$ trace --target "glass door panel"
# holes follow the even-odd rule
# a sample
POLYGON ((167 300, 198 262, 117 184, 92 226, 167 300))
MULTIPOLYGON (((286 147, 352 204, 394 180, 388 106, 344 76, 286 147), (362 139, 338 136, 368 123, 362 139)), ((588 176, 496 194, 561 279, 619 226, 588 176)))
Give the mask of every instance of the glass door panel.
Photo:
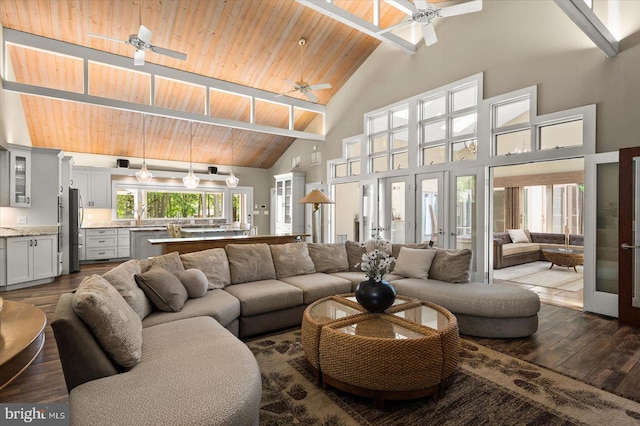
POLYGON ((453 237, 452 246, 459 249, 464 248, 472 249, 475 247, 476 231, 476 208, 477 204, 476 189, 476 175, 469 176, 456 176, 456 215, 455 222, 456 224, 455 231, 451 232, 451 236, 453 237))
POLYGON ((391 228, 390 241, 393 243, 404 243, 406 240, 405 230, 406 224, 406 183, 403 181, 399 182, 391 182, 391 194, 390 198, 391 204, 391 228))
POLYGON ((446 217, 444 213, 444 208, 447 204, 444 201, 444 173, 433 173, 417 175, 417 183, 418 193, 416 219, 417 223, 416 230, 416 242, 432 243, 436 247, 445 247, 446 243, 445 239, 446 217))
MULTIPOLYGON (((334 236, 333 241, 338 242, 343 242, 347 240, 355 240, 359 231, 360 203, 359 193, 360 189, 360 182, 347 183, 336 184, 333 191, 335 204, 334 205, 334 236)), ((368 235, 360 236, 360 240, 364 241, 369 238, 368 235)))
POLYGON ((376 210, 377 200, 376 187, 377 189, 376 180, 366 181, 360 183, 361 205, 361 215, 359 219, 359 227, 360 233, 354 239, 357 241, 365 241, 376 236, 373 228, 377 226, 376 210))

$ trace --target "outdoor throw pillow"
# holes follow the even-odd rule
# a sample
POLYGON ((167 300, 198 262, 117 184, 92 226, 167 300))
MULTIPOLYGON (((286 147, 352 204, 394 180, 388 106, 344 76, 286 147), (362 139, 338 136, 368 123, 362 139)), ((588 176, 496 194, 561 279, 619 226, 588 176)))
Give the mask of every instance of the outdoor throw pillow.
POLYGON ((510 238, 513 243, 530 243, 531 241, 524 229, 510 229, 512 230, 507 230, 508 233, 510 238))
POLYGON ((196 252, 183 254, 179 255, 185 269, 199 269, 206 275, 209 289, 223 288, 231 283, 231 279, 228 259, 224 248, 215 248, 196 252))
POLYGON ((101 276, 110 283, 123 297, 126 302, 131 306, 142 320, 153 311, 153 305, 145 295, 142 289, 137 284, 133 275, 141 273, 140 265, 138 260, 133 259, 117 266, 101 276))
POLYGON ((172 273, 161 267, 153 265, 149 270, 141 274, 136 274, 134 277, 139 287, 142 288, 146 295, 159 310, 169 312, 179 312, 188 298, 188 293, 181 281, 172 273))
POLYGON ((454 283, 464 283, 469 282, 469 274, 472 252, 468 249, 459 249, 455 250, 437 249, 436 253, 429 270, 428 278, 454 283))
POLYGON ((197 269, 188 269, 177 276, 185 288, 187 292, 189 298, 198 298, 204 296, 208 290, 209 284, 207 277, 201 270, 197 269))
POLYGON ((299 243, 294 242, 285 244, 269 245, 271 252, 275 269, 276 275, 278 279, 301 275, 311 274, 316 272, 314 264, 309 254, 307 243, 303 242, 299 243))
POLYGON ((344 243, 323 244, 317 243, 309 243, 308 246, 309 254, 315 266, 316 272, 325 273, 329 273, 349 271, 349 263, 346 249, 344 243))
POLYGON ((74 312, 90 329, 104 350, 113 361, 123 367, 132 367, 137 364, 141 357, 142 339, 142 323, 140 317, 113 286, 99 275, 93 275, 83 280, 73 296, 72 305, 74 312))
POLYGON ((417 249, 402 247, 393 270, 392 274, 400 275, 405 277, 427 279, 429 276, 429 271, 433 260, 436 254, 436 250, 430 249, 417 249))

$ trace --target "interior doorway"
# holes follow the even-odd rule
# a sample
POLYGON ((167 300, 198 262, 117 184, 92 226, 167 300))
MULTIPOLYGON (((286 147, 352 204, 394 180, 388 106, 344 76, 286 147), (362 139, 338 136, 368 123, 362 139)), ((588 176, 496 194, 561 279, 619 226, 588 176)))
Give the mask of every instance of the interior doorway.
POLYGON ((492 237, 490 243, 493 254, 492 273, 494 284, 524 287, 537 293, 543 301, 577 309, 583 309, 584 279, 583 271, 584 245, 584 159, 578 158, 564 160, 548 161, 491 168, 493 186, 492 205, 492 237))

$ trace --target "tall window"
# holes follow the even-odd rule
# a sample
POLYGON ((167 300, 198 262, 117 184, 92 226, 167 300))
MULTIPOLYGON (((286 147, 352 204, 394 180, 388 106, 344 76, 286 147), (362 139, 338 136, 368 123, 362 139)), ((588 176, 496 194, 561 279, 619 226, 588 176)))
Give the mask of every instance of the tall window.
POLYGON ((431 165, 458 161, 473 160, 477 159, 477 106, 478 94, 477 83, 473 82, 438 93, 430 95, 419 102, 420 154, 420 165, 431 165))

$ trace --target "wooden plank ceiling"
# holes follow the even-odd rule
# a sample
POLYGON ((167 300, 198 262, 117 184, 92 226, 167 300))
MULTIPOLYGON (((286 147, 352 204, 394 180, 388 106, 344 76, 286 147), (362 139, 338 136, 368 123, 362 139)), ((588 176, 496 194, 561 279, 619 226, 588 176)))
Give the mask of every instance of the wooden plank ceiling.
MULTIPOLYGON (((320 104, 326 104, 378 45, 379 41, 289 0, 0 0, 1 26, 129 57, 133 57, 134 47, 88 36, 93 33, 123 40, 136 33, 141 22, 153 32, 152 44, 187 54, 187 61, 181 61, 146 51, 146 61, 277 93, 291 89, 283 79, 298 80, 301 72, 299 38, 306 38, 304 78, 311 84, 329 82, 333 89, 316 91, 320 104)), ((142 158, 142 114, 28 95, 21 95, 30 137, 34 146, 57 148, 68 151, 142 158)), ((82 91, 82 62, 19 47, 10 47, 9 54, 18 82, 73 91, 82 91)), ((189 122, 152 116, 146 116, 146 158, 189 161, 189 122)), ((293 142, 292 138, 238 130, 234 130, 234 165, 269 169, 293 142)), ((149 96, 148 77, 98 66, 90 74, 89 86, 93 95, 144 103, 149 96)), ((231 138, 228 129, 206 124, 193 124, 193 162, 215 165, 232 165, 231 138)), ((202 94, 191 86, 166 80, 157 88, 159 105, 180 110, 202 112, 204 108, 202 94)), ((211 106, 216 116, 248 121, 249 103, 240 97, 221 94, 211 106)), ((286 109, 257 104, 257 123, 288 128, 286 109)), ((339 1, 340 6, 361 17, 372 19, 372 1, 339 1)), ((383 27, 400 21, 405 15, 381 1, 383 27)), ((304 112, 295 116, 295 129, 302 130, 315 118, 315 114, 304 112)))

